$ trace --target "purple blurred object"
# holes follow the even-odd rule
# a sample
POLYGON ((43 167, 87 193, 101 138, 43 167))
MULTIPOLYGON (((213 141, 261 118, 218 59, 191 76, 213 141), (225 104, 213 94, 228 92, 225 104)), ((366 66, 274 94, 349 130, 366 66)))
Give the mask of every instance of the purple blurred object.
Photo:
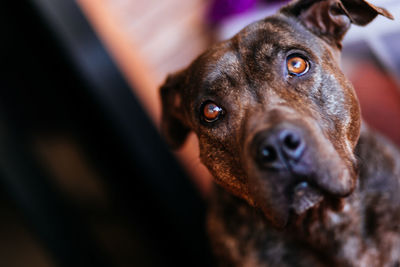
POLYGON ((213 0, 209 10, 208 17, 209 21, 213 24, 216 24, 220 22, 224 19, 232 15, 242 13, 248 10, 254 6, 259 1, 257 0, 213 0))
POLYGON ((256 6, 257 2, 277 3, 278 2, 288 2, 288 0, 212 0, 207 16, 210 23, 217 24, 221 22, 230 16, 246 12, 247 11, 256 6))

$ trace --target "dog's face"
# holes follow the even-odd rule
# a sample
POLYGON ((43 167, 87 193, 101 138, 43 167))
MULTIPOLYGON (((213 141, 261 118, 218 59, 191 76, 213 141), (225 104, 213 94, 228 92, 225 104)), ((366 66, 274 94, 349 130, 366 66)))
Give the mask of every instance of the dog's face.
POLYGON ((201 55, 186 69, 168 78, 161 90, 163 109, 162 129, 171 146, 180 147, 189 131, 194 131, 199 139, 200 157, 220 185, 263 211, 267 219, 277 227, 285 227, 291 214, 301 215, 326 199, 343 198, 351 193, 356 183, 356 160, 353 152, 358 140, 361 120, 359 106, 354 90, 339 68, 340 41, 352 22, 362 25, 366 24, 379 14, 391 17, 387 12, 360 0, 324 0, 320 1, 296 1, 283 8, 280 13, 248 26, 231 39, 216 45, 201 55))

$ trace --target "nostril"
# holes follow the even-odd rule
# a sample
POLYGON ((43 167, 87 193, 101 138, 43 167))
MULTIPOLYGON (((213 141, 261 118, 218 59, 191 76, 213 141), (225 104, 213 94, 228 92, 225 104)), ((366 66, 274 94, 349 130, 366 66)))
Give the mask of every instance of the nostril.
POLYGON ((302 135, 301 135, 296 131, 288 130, 284 130, 280 135, 281 145, 282 151, 285 156, 289 159, 295 160, 299 160, 302 156, 303 152, 305 149, 305 144, 303 138, 302 140, 302 135))
POLYGON ((261 147, 260 152, 260 158, 262 162, 265 162, 270 163, 276 161, 278 156, 276 151, 273 146, 267 145, 265 145, 261 147))
POLYGON ((295 150, 300 146, 301 142, 301 140, 299 136, 293 133, 286 133, 288 134, 284 137, 283 142, 284 146, 285 146, 291 150, 295 150))

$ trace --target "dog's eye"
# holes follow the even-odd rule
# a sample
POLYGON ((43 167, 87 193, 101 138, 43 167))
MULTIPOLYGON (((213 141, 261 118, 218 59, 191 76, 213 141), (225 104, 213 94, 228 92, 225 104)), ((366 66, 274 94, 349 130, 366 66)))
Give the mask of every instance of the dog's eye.
POLYGON ((202 105, 201 112, 202 116, 204 121, 209 122, 213 122, 219 119, 224 112, 223 109, 213 102, 211 101, 207 101, 202 105))
POLYGON ((308 72, 309 68, 309 64, 308 61, 299 55, 291 55, 293 56, 289 56, 287 60, 287 68, 289 75, 297 76, 301 76, 308 72))

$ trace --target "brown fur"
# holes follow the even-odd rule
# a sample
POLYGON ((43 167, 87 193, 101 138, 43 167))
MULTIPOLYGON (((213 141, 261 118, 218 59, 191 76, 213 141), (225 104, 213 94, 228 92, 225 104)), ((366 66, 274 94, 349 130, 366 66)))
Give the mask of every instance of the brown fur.
POLYGON ((233 266, 400 266, 400 153, 388 142, 361 125, 359 105, 353 88, 339 68, 339 57, 342 38, 352 23, 366 25, 379 14, 392 17, 386 10, 375 7, 363 0, 301 0, 292 2, 275 15, 250 25, 231 39, 215 45, 201 55, 187 69, 169 77, 161 90, 163 109, 162 129, 167 140, 173 147, 180 147, 189 131, 194 131, 199 139, 201 160, 208 168, 221 188, 216 188, 210 205, 209 228, 216 254, 220 256, 222 265, 233 266), (307 148, 293 168, 275 170, 260 167, 253 154, 254 143, 260 133, 291 126, 299 130, 307 148), (315 188, 324 199, 300 214, 293 212, 293 186, 304 180, 315 188), (309 61, 310 67, 306 74, 298 77, 289 75, 285 69, 287 55, 298 53, 309 61), (224 115, 216 122, 208 123, 201 118, 202 103, 212 100, 224 109, 224 115))

